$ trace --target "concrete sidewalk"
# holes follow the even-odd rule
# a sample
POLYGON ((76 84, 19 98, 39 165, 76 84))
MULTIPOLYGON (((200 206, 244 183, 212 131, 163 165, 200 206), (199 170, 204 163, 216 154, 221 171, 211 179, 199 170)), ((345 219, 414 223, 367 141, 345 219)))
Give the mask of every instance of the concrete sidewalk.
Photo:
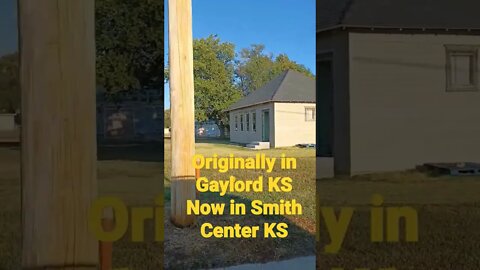
POLYGON ((298 270, 314 270, 316 266, 316 256, 308 256, 306 257, 301 257, 288 260, 273 262, 262 264, 247 264, 241 265, 214 269, 217 270, 298 270))

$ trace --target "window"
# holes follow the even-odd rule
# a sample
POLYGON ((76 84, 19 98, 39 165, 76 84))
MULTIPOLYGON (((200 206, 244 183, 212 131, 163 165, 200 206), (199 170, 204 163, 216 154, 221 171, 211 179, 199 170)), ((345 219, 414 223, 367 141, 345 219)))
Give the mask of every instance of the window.
POLYGON ((250 120, 250 116, 248 112, 246 115, 246 131, 249 131, 250 125, 249 126, 250 120))
POLYGON ((238 131, 238 117, 239 116, 235 115, 235 131, 238 131))
POLYGON ((240 117, 240 130, 243 131, 244 130, 243 119, 243 114, 241 114, 240 117))
POLYGON ((479 89, 478 78, 478 47, 474 46, 450 45, 446 45, 446 75, 447 91, 476 91, 479 89))
POLYGON ((254 112, 252 112, 252 131, 255 132, 256 132, 256 113, 254 112))
POLYGON ((305 107, 305 121, 315 121, 316 111, 315 107, 305 107))

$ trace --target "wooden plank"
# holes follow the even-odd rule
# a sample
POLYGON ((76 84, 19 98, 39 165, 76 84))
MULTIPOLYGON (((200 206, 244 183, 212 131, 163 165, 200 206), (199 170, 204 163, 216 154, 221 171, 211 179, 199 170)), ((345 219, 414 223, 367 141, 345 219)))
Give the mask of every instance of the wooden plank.
POLYGON ((195 174, 192 162, 195 150, 194 117, 194 93, 193 70, 193 54, 191 0, 169 0, 169 57, 170 79, 171 131, 172 158, 171 213, 171 219, 174 224, 181 227, 192 225, 196 218, 192 215, 187 217, 186 210, 186 200, 195 200, 195 174))
POLYGON ((95 63, 94 0, 19 0, 20 63, 20 77, 22 96, 22 198, 23 242, 22 263, 23 269, 96 269, 98 265, 98 242, 88 230, 88 210, 97 193, 96 170, 95 63))

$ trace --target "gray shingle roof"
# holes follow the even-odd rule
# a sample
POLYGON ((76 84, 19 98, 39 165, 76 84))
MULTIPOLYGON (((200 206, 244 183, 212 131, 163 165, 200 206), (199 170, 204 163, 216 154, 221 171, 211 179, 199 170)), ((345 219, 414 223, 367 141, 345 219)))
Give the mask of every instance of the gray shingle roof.
POLYGON ((235 103, 228 108, 229 111, 267 102, 301 102, 308 103, 315 102, 315 80, 304 75, 296 71, 288 70, 276 77, 261 88, 251 93, 235 103))
POLYGON ((480 29, 480 16, 477 14, 480 9, 480 0, 317 0, 317 30, 327 29, 336 26, 359 27, 372 27, 426 29, 480 29))

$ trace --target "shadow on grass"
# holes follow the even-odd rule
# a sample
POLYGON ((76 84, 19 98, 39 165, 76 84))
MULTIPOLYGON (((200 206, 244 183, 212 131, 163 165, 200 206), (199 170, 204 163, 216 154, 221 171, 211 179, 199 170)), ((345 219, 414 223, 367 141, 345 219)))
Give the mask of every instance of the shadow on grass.
POLYGON ((252 263, 262 263, 287 259, 300 256, 313 255, 315 251, 314 235, 298 226, 287 217, 281 216, 269 216, 265 215, 257 216, 249 214, 251 200, 236 195, 228 194, 222 197, 215 193, 199 193, 199 199, 201 203, 225 203, 225 215, 218 215, 198 216, 195 226, 179 229, 170 223, 170 187, 165 187, 165 198, 165 260, 164 269, 205 269, 252 263), (200 233, 201 225, 207 222, 215 226, 232 226, 236 224, 243 226, 260 226, 257 238, 203 238, 200 233), (288 236, 284 238, 264 238, 263 223, 282 223, 288 223, 288 236), (229 215, 230 200, 235 200, 236 203, 244 203, 247 207, 246 216, 235 216, 229 215))

